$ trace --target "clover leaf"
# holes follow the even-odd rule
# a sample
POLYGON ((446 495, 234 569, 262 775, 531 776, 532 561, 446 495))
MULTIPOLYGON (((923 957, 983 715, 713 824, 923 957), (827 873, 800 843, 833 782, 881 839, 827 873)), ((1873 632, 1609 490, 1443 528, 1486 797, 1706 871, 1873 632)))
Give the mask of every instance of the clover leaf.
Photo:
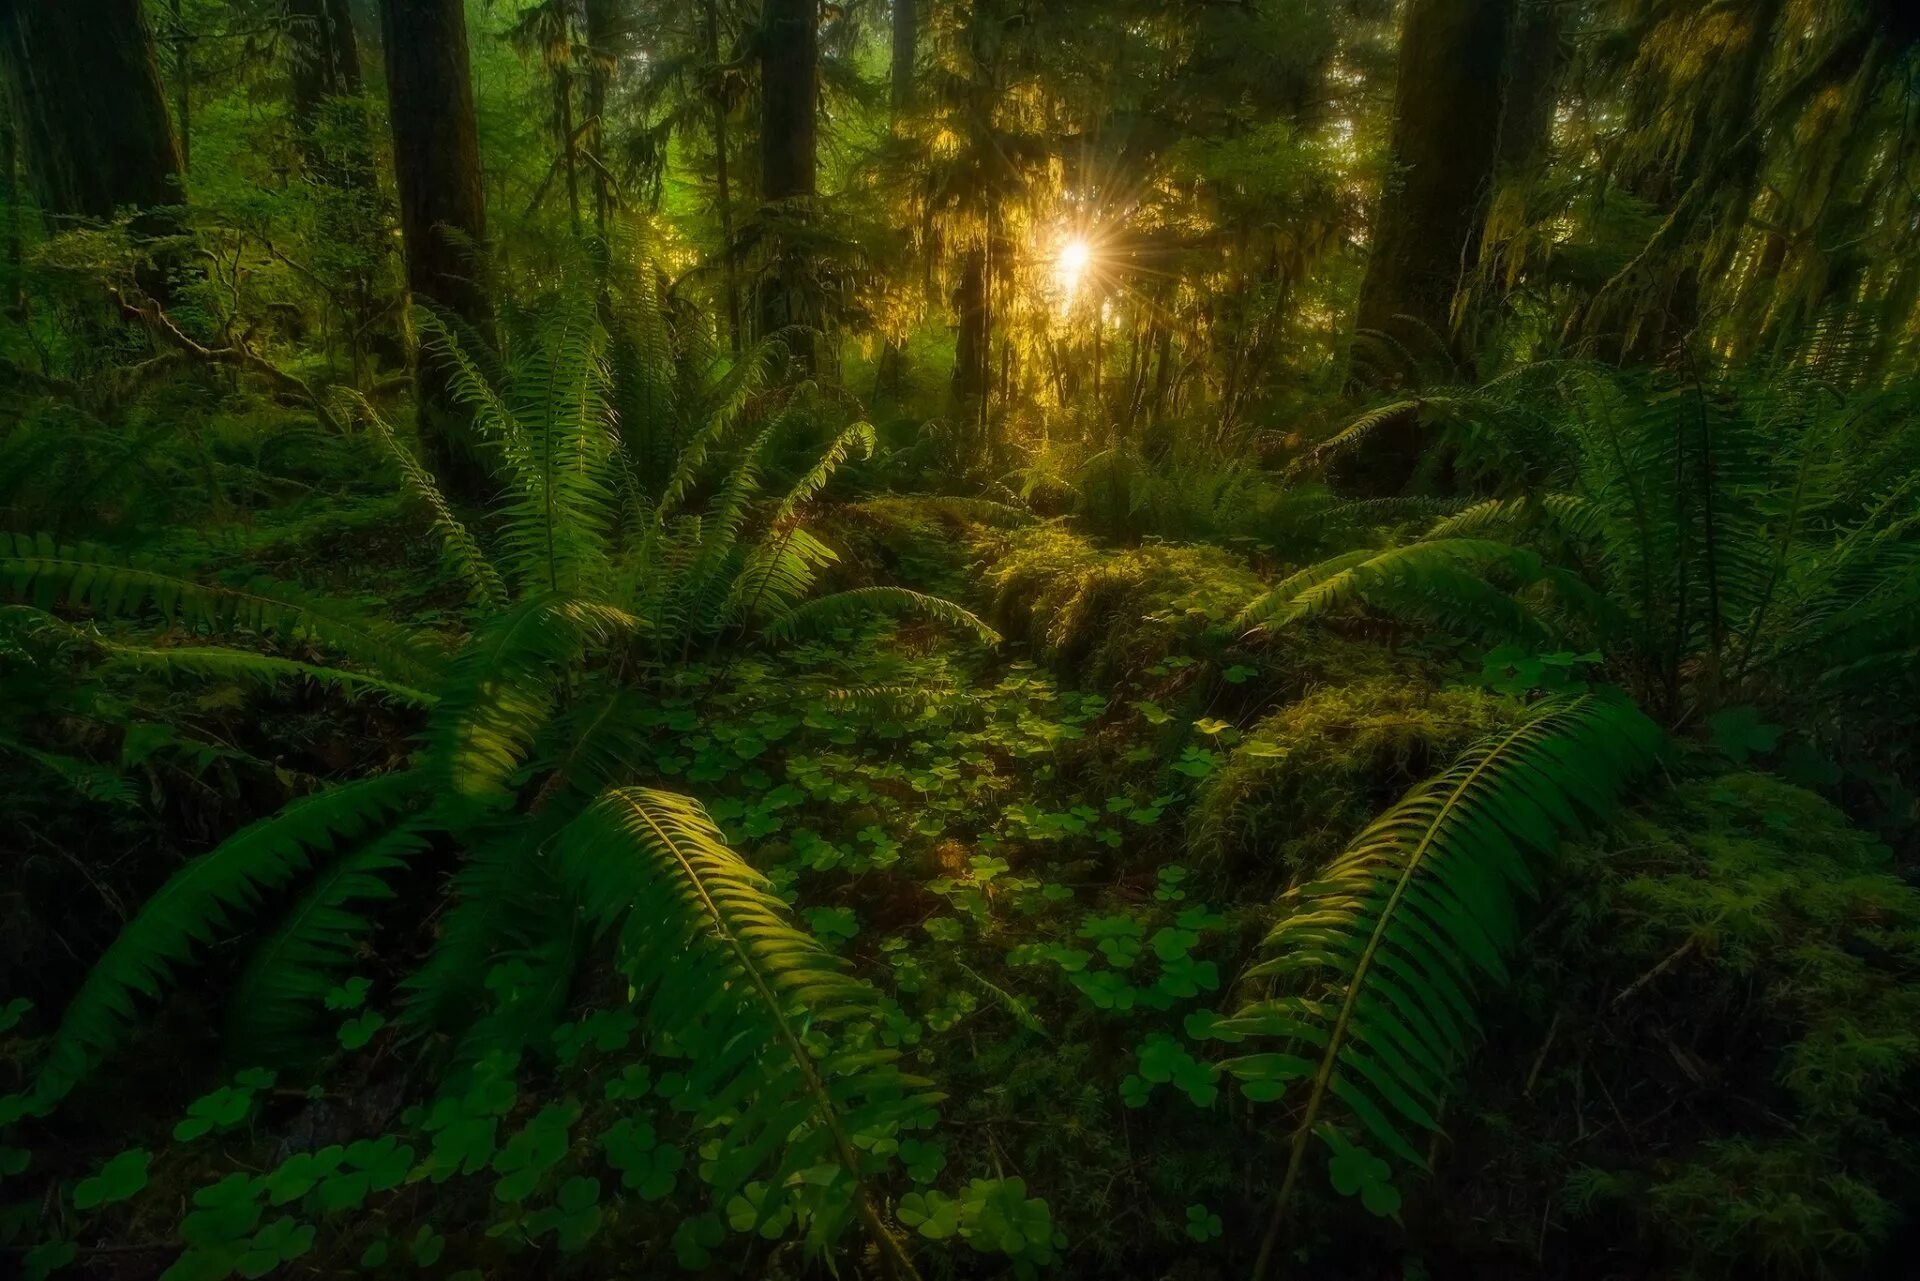
POLYGON ((146 1149, 135 1148, 118 1154, 104 1165, 96 1176, 81 1181, 75 1189, 73 1201, 76 1208, 83 1210, 127 1200, 147 1185, 151 1155, 146 1149))

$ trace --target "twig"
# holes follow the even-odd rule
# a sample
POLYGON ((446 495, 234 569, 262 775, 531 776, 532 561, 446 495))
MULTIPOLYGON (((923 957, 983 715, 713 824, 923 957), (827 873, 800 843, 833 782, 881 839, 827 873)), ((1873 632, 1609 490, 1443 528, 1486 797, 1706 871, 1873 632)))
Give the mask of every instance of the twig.
POLYGON ((1618 993, 1611 1003, 1611 1007, 1617 1008, 1649 983, 1670 969, 1691 952, 1698 943, 1699 935, 1695 933, 1690 935, 1680 946, 1618 993))
POLYGON ((282 370, 238 339, 228 346, 215 348, 205 346, 181 330, 156 302, 135 303, 129 300, 116 288, 109 288, 109 294, 127 318, 141 323, 152 333, 192 358, 206 364, 225 365, 249 370, 262 376, 277 389, 297 396, 310 406, 323 425, 344 437, 345 428, 308 383, 282 370))

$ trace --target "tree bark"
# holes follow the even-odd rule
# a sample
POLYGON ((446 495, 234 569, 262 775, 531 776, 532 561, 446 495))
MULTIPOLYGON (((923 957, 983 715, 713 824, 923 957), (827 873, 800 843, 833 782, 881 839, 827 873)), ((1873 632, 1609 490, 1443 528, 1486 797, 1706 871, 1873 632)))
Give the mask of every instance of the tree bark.
POLYGON ((395 169, 409 288, 416 296, 433 301, 477 325, 485 320, 486 306, 468 251, 457 240, 484 242, 486 227, 464 10, 461 0, 384 0, 383 13, 395 169))
POLYGON ((759 328, 762 335, 804 322, 803 305, 793 284, 803 272, 797 257, 801 251, 781 230, 781 224, 806 220, 816 190, 818 71, 818 0, 765 0, 760 37, 762 92, 761 147, 762 199, 770 208, 771 259, 759 291, 759 328))
MULTIPOLYGON (((382 11, 395 172, 408 285, 412 295, 444 307, 484 333, 489 329, 487 304, 468 245, 484 244, 486 224, 463 0, 384 0, 382 11)), ((416 361, 416 387, 423 439, 455 489, 470 496, 478 492, 483 477, 466 438, 465 417, 451 399, 444 373, 428 361, 416 361)))
POLYGON ((963 421, 971 421, 980 415, 987 391, 988 328, 987 259, 984 246, 976 245, 967 251, 963 260, 960 283, 954 299, 958 325, 951 389, 956 413, 963 421))
POLYGON ((1500 173, 1521 173, 1533 167, 1544 154, 1550 137, 1562 59, 1563 9, 1553 0, 1521 0, 1501 114, 1496 161, 1500 173))
POLYGON ((1452 337, 1452 304, 1460 281, 1476 261, 1500 134, 1503 93, 1516 0, 1408 0, 1401 30, 1391 151, 1401 177, 1383 196, 1373 230, 1372 249, 1359 300, 1357 328, 1389 333, 1418 353, 1433 349, 1436 337, 1446 358, 1459 359, 1452 337))
POLYGON ((914 95, 914 77, 917 36, 917 0, 893 0, 891 31, 890 98, 893 114, 897 117, 911 107, 914 95))
POLYGON ((15 120, 19 123, 27 170, 35 196, 46 213, 108 220, 122 207, 146 208, 180 203, 184 163, 168 115, 152 33, 139 0, 0 0, 0 52, 15 120))
POLYGON ((606 234, 612 203, 612 193, 609 187, 605 142, 607 112, 624 30, 624 19, 620 0, 586 0, 585 13, 588 52, 586 104, 589 122, 585 137, 587 148, 593 161, 594 199, 596 227, 603 238, 606 234))
POLYGON ((191 172, 191 87, 192 67, 191 50, 192 38, 186 27, 181 0, 171 0, 170 15, 172 24, 171 41, 173 45, 175 82, 175 119, 183 172, 191 172))
POLYGON ((729 168, 729 147, 726 97, 721 66, 717 8, 719 0, 705 0, 705 55, 707 60, 716 169, 716 197, 721 237, 720 255, 722 260, 729 339, 732 351, 737 355, 741 349, 741 327, 729 168))
POLYGON ((289 64, 292 116, 296 129, 303 139, 312 133, 322 109, 330 99, 359 95, 362 87, 361 68, 348 0, 285 0, 290 52, 289 64))
POLYGON ((765 0, 761 53, 763 112, 761 139, 762 155, 763 199, 772 202, 816 195, 818 64, 818 0, 765 0))

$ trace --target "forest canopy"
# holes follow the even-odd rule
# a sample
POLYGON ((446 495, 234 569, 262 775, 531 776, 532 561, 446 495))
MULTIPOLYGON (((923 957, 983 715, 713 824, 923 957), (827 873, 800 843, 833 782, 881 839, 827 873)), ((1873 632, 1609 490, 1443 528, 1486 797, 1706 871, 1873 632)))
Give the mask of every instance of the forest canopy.
POLYGON ((1910 1275, 1920 1220, 1920 7, 1884 0, 0 0, 0 1276, 196 1281, 265 1277, 612 1278, 1889 1278, 1910 1275))

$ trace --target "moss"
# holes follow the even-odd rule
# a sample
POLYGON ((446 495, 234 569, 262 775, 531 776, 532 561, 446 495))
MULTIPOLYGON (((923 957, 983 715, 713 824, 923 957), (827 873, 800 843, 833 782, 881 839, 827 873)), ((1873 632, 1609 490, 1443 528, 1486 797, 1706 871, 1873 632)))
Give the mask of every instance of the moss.
POLYGON ((1289 879, 1323 865, 1370 819, 1417 782, 1442 768, 1469 743, 1518 719, 1519 704, 1470 688, 1435 688, 1402 679, 1375 678, 1348 685, 1322 688, 1263 719, 1198 797, 1188 823, 1189 851, 1198 865, 1225 874, 1289 879))
POLYGON ((984 572, 993 618, 1007 635, 1028 640, 1040 658, 1097 685, 1124 682, 1171 655, 1221 648, 1228 639, 1227 624, 1261 589, 1261 580, 1231 555, 1217 548, 1156 544, 1111 551, 1056 524, 1015 532, 984 572))
POLYGON ((836 587, 853 587, 891 582, 955 596, 962 594, 974 562, 997 551, 1004 539, 1003 530, 1025 518, 1019 511, 992 503, 961 498, 891 496, 838 506, 823 513, 820 523, 828 540, 842 560, 830 574, 836 587))
POLYGON ((1663 1262, 1657 1273, 1679 1277, 1863 1275, 1888 1247, 1920 1169, 1911 1084, 1920 1069, 1920 893, 1902 879, 1888 851, 1819 796, 1762 774, 1734 774, 1674 787, 1623 818, 1610 832, 1572 847, 1551 892, 1559 904, 1518 982, 1518 1003, 1533 1006, 1526 1026, 1497 1029, 1470 1094, 1485 1108, 1462 1135, 1456 1168, 1480 1171, 1462 1194, 1475 1213, 1503 1218, 1512 1236, 1525 1241, 1546 1212, 1566 1213, 1575 1254, 1632 1239, 1663 1262), (1525 1154, 1511 1143, 1515 1131, 1537 1139, 1525 1154))

